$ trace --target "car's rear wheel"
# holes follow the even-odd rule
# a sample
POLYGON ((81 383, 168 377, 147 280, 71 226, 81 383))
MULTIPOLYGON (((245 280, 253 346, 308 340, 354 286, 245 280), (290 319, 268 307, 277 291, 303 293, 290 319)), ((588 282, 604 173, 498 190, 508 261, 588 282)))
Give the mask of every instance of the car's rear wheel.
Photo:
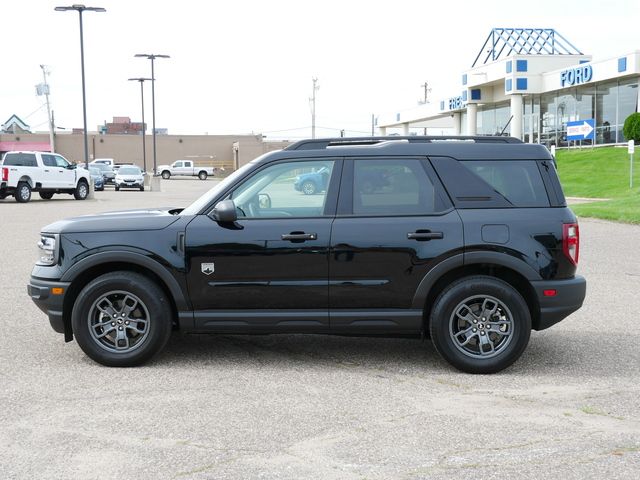
POLYGON ((198 178, 201 180, 206 180, 208 176, 207 172, 205 171, 200 171, 198 175, 198 178))
POLYGON ((508 367, 520 357, 528 344, 531 328, 531 317, 527 304, 518 291, 507 283, 494 277, 484 276, 474 276, 461 279, 444 290, 435 301, 430 318, 430 332, 433 344, 442 357, 458 369, 470 373, 495 373, 508 367))
POLYGON ((31 189, 30 185, 26 182, 18 182, 14 195, 15 199, 18 203, 28 203, 31 198, 31 189))
POLYGON ((307 195, 311 195, 316 193, 317 189, 316 185, 314 182, 310 181, 305 181, 302 185, 301 189, 304 194, 307 195))
POLYGON ((82 180, 81 179, 78 183, 76 188, 74 192, 74 198, 77 200, 85 200, 87 197, 89 193, 89 187, 86 181, 82 180))
POLYGON ((39 194, 40 197, 45 200, 49 200, 53 198, 54 192, 46 192, 40 191, 39 194))
POLYGON ((166 179, 170 179, 171 175, 171 173, 170 172, 165 170, 165 171, 162 172, 161 177, 166 180, 166 179))
POLYGON ((79 294, 72 310, 72 328, 79 345, 88 356, 97 362, 109 366, 127 367, 139 365, 147 361, 164 347, 170 335, 172 327, 172 308, 166 295, 156 283, 144 276, 134 272, 118 271, 103 275, 90 282, 79 294))

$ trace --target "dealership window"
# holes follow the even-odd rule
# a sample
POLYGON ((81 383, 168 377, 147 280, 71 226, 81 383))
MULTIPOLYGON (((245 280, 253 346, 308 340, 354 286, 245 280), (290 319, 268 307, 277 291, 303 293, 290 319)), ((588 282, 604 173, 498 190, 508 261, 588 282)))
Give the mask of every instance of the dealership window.
POLYGON ((556 141, 557 129, 557 96, 556 92, 542 94, 540 101, 541 131, 540 142, 548 146, 553 145, 557 145, 556 141))
POLYGON ((628 116, 637 111, 638 103, 638 78, 632 79, 619 80, 618 95, 618 142, 624 142, 628 140, 624 138, 623 131, 624 122, 628 116))
POLYGON ((596 97, 596 143, 601 144, 616 143, 617 119, 617 104, 618 90, 616 81, 597 84, 596 97))
POLYGON ((483 106, 478 109, 477 118, 477 133, 480 135, 497 135, 501 133, 509 121, 511 115, 510 112, 510 105, 507 103, 491 106, 483 106))
POLYGON ((566 140, 567 130, 567 123, 576 120, 576 107, 575 88, 562 91, 558 96, 556 101, 557 105, 557 123, 556 127, 557 133, 557 146, 568 146, 568 141, 566 140))

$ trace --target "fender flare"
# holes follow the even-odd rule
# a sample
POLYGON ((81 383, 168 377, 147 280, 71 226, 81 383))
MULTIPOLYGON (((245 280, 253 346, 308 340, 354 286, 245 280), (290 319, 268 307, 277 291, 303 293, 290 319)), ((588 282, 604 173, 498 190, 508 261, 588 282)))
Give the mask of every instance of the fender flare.
POLYGON ((412 308, 423 309, 428 295, 435 283, 443 276, 456 268, 478 264, 488 264, 495 265, 507 268, 516 272, 529 281, 543 280, 542 278, 531 266, 515 257, 496 252, 486 251, 473 251, 454 255, 440 262, 424 276, 418 286, 412 302, 412 308))
POLYGON ((171 294, 176 305, 178 312, 183 311, 190 310, 189 305, 182 289, 177 281, 171 273, 159 263, 145 255, 139 253, 127 251, 106 251, 91 255, 76 263, 65 272, 60 280, 66 282, 71 282, 88 269, 100 265, 117 262, 131 263, 147 269, 157 275, 166 286, 171 294))

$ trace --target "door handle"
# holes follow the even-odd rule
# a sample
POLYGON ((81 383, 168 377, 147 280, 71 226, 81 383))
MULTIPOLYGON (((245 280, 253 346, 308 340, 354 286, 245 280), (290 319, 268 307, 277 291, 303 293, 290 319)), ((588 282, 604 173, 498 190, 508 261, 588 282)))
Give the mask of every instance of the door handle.
POLYGON ((286 240, 294 242, 303 242, 307 240, 317 240, 317 233, 292 232, 288 234, 283 234, 281 237, 282 240, 286 240))
POLYGON ((426 230, 417 230, 419 231, 407 233, 407 238, 419 241, 428 241, 434 239, 443 239, 443 232, 433 232, 426 230))
POLYGON ((50 172, 50 170, 49 169, 45 169, 44 172, 50 172))

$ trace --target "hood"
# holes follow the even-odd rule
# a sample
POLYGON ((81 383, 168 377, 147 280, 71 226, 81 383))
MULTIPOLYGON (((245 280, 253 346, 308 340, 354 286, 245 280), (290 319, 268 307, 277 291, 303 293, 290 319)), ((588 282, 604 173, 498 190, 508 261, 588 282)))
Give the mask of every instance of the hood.
POLYGON ((51 233, 73 233, 119 231, 137 231, 160 230, 166 228, 181 217, 171 214, 172 208, 158 208, 160 209, 133 210, 109 212, 93 215, 88 215, 70 218, 61 220, 48 225, 42 228, 42 232, 51 233))

